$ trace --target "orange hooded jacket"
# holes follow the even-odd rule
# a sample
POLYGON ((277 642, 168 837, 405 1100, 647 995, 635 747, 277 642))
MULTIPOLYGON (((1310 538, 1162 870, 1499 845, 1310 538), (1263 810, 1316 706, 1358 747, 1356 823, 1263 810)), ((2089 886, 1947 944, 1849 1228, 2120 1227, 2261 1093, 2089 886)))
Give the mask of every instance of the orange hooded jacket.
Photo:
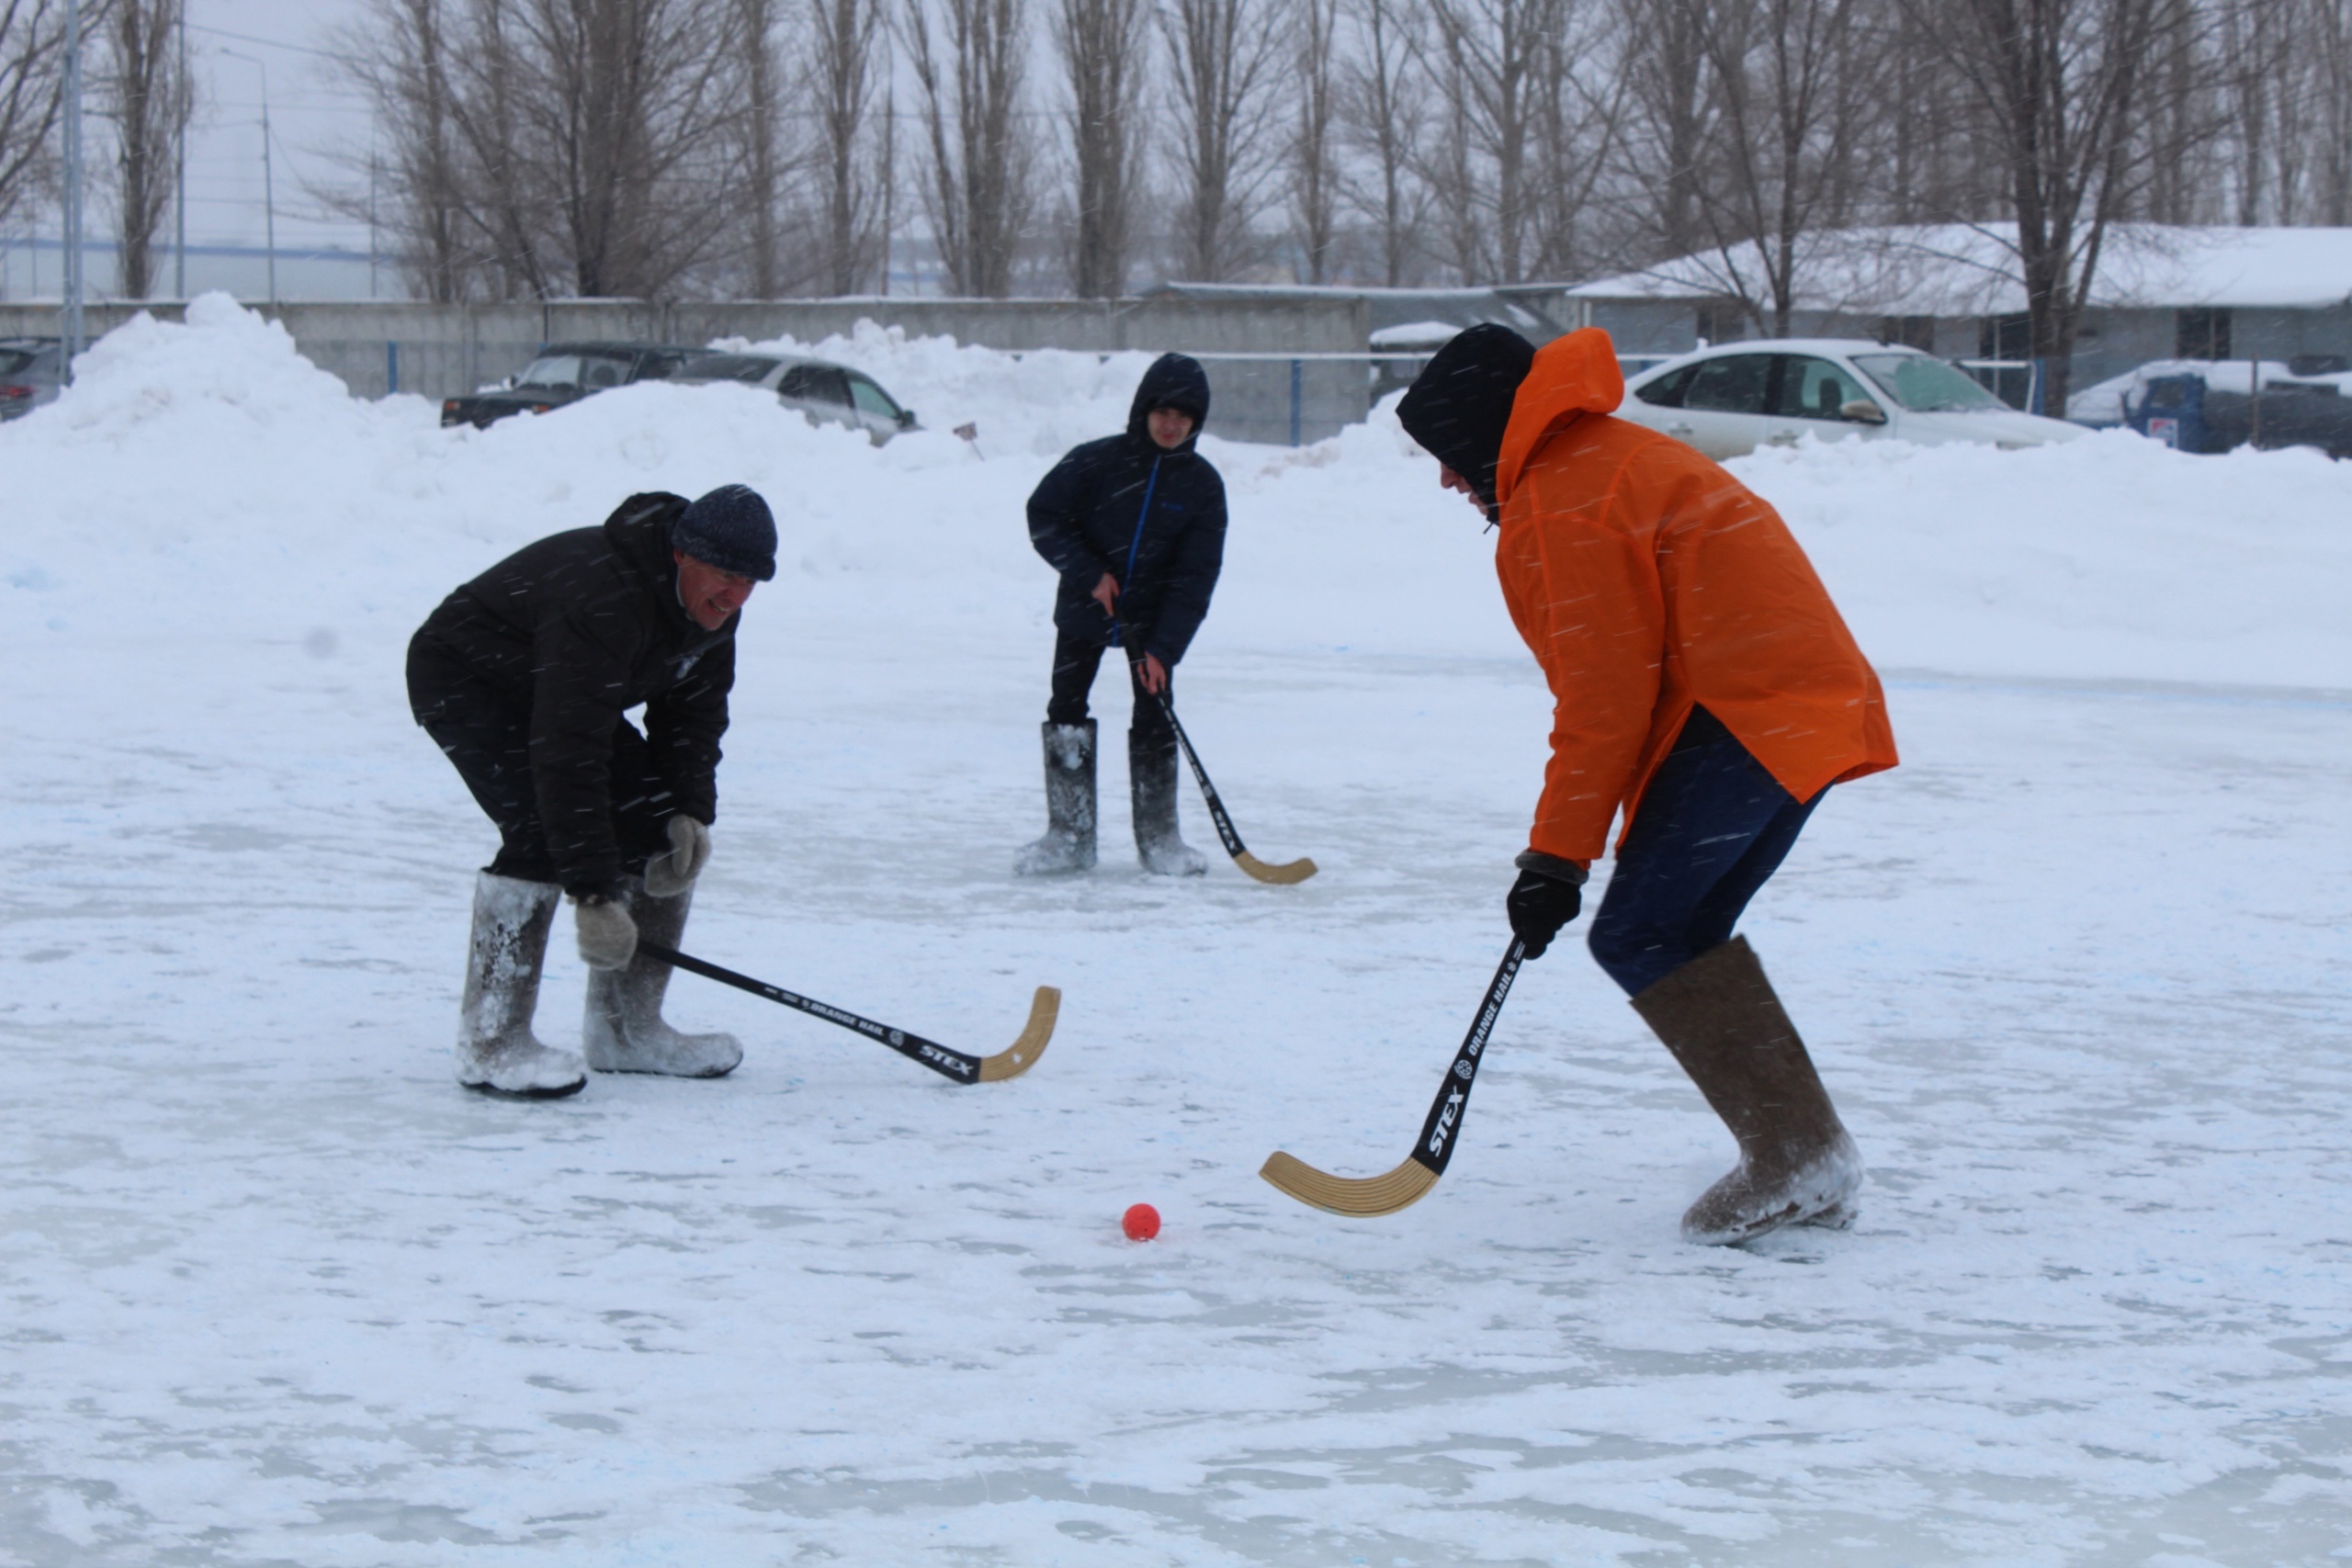
POLYGON ((1628 830, 1645 789, 1696 702, 1712 712, 1792 796, 1806 801, 1829 784, 1896 766, 1898 760, 1880 684, 1792 535, 1774 510, 1712 461, 1680 442, 1609 415, 1623 401, 1623 379, 1606 333, 1588 327, 1542 347, 1513 400, 1495 479, 1500 522, 1496 561, 1508 607, 1556 698, 1552 754, 1530 841, 1534 851, 1588 863, 1605 850, 1610 822, 1622 807, 1628 830))

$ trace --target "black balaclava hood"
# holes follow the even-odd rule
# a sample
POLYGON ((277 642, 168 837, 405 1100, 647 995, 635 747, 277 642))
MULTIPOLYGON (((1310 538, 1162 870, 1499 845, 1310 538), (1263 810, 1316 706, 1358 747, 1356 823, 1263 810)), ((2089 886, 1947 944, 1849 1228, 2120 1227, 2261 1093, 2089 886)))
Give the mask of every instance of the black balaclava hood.
POLYGON ((1398 419, 1414 440, 1448 468, 1470 481, 1491 518, 1496 510, 1496 469, 1516 393, 1531 369, 1536 347, 1509 327, 1481 322, 1448 340, 1421 371, 1398 404, 1398 419))
POLYGON ((1210 404, 1210 387, 1204 371, 1199 361, 1179 353, 1163 354, 1148 367, 1139 384, 1132 405, 1127 429, 1129 435, 1148 445, 1153 445, 1146 423, 1148 413, 1156 408, 1170 408, 1189 415, 1193 422, 1193 432, 1175 451, 1190 451, 1204 425, 1210 404))

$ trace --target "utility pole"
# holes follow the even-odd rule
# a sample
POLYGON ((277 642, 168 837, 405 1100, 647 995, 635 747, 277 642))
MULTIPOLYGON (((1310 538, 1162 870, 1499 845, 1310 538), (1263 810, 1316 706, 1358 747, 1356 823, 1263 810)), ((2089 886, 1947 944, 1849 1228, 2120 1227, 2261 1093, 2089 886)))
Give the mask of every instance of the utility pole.
POLYGON ((62 128, 64 272, 62 276, 61 376, 70 383, 73 362, 82 348, 84 295, 81 117, 81 49, 79 0, 65 0, 64 101, 62 128))
POLYGON ((268 302, 274 306, 278 299, 276 264, 274 188, 266 72, 266 63, 257 58, 222 47, 220 53, 254 64, 261 74, 261 122, 265 186, 268 302))
POLYGON ((187 299, 187 128, 192 116, 188 110, 188 96, 192 91, 187 73, 187 0, 180 0, 176 16, 177 84, 181 107, 175 137, 175 297, 185 302, 187 299))

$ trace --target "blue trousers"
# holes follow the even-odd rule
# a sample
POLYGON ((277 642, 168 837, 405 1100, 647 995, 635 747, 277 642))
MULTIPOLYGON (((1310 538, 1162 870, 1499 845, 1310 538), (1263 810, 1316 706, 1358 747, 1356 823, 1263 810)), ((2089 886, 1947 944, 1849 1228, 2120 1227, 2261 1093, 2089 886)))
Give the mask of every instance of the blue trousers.
POLYGON ((1745 907, 1780 866, 1826 789, 1805 803, 1795 800, 1717 719, 1696 708, 1643 797, 1589 933, 1589 946, 1599 964, 1631 997, 1675 969, 1728 939, 1745 907))

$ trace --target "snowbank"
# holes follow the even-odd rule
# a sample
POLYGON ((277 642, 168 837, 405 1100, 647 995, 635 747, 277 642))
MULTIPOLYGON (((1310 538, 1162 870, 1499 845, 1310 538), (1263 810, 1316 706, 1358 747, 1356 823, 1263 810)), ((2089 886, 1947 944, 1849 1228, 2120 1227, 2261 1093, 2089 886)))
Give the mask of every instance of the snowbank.
MULTIPOLYGON (((768 595, 805 620, 954 639, 1035 635, 1046 619, 1046 570, 1026 546, 1023 501, 1061 449, 1120 426, 1146 355, 1002 354, 873 328, 803 348, 863 367, 919 410, 926 428, 876 450, 848 431, 814 427, 753 390, 730 385, 624 388, 548 417, 445 432, 424 399, 359 400, 300 358, 283 330, 215 295, 194 302, 185 326, 139 318, 93 347, 63 399, 0 432, 10 497, 0 562, 12 632, 43 636, 120 628, 278 637, 313 626, 401 636, 452 585, 531 537, 594 523, 628 491, 748 482, 771 496, 784 525, 783 579, 768 595), (978 425, 977 448, 951 433, 967 421, 978 425)), ((1852 442, 1760 453, 1732 466, 1789 517, 1873 659, 1889 667, 2007 675, 2351 687, 2352 468, 2301 451, 2189 457, 2121 434, 2024 452, 1852 442)), ((1475 514, 1436 488, 1433 468, 1384 410, 1334 439, 1299 451, 1204 442, 1228 479, 1234 519, 1226 583, 1198 649, 1346 648, 1434 657, 1518 658, 1475 514)))

